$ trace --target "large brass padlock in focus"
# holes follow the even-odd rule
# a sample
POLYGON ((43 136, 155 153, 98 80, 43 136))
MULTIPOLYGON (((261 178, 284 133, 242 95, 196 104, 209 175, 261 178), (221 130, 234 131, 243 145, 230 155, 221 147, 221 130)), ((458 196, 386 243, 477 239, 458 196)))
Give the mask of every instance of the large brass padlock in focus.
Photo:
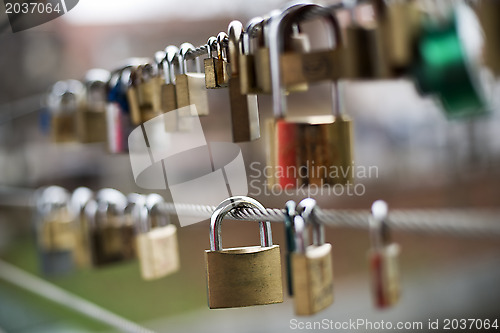
POLYGON ((195 60, 197 69, 197 72, 188 72, 186 55, 196 48, 193 45, 188 43, 183 43, 180 48, 178 56, 178 60, 180 67, 180 74, 176 75, 176 94, 177 106, 179 109, 195 104, 197 113, 196 115, 193 109, 187 108, 184 110, 188 110, 188 114, 180 113, 180 116, 194 116, 198 115, 203 116, 209 114, 207 90, 205 84, 205 75, 199 71, 201 71, 198 56, 195 60))
POLYGON ((241 142, 252 141, 260 138, 260 128, 258 107, 257 96, 245 94, 242 92, 240 79, 239 64, 240 57, 243 45, 242 43, 243 25, 238 21, 232 21, 229 25, 229 53, 229 57, 231 69, 231 76, 229 80, 229 88, 232 128, 233 142, 241 142))
POLYGON ((158 209, 158 205, 163 202, 163 197, 153 194, 148 197, 148 202, 139 208, 139 231, 136 237, 136 242, 137 252, 140 264, 142 278, 146 280, 151 280, 158 279, 178 271, 180 267, 176 227, 168 222, 166 218, 161 218, 158 209), (153 227, 152 216, 155 215, 156 221, 153 227))
POLYGON ((87 72, 85 80, 86 91, 85 102, 82 107, 78 109, 77 126, 79 141, 83 143, 87 143, 106 142, 107 136, 106 117, 107 95, 107 84, 110 78, 110 74, 108 71, 100 69, 93 69, 87 72))
POLYGON ((115 190, 109 189, 103 189, 96 194, 96 201, 89 202, 86 207, 86 214, 90 221, 91 226, 90 231, 90 240, 92 251, 92 262, 94 266, 105 266, 117 262, 125 261, 133 258, 135 254, 134 249, 134 240, 135 230, 133 225, 126 223, 124 214, 127 203, 126 199, 122 194, 115 190))
POLYGON ((310 198, 306 198, 299 204, 298 209, 303 209, 302 214, 294 216, 295 240, 296 248, 291 257, 291 266, 295 312, 298 315, 312 315, 326 308, 332 304, 334 300, 333 292, 334 286, 332 260, 332 245, 324 242, 324 227, 312 221, 314 219, 312 215, 316 205, 315 201, 310 198), (307 225, 312 223, 315 243, 311 245, 307 245, 307 225))
POLYGON ((210 228, 210 250, 205 251, 209 307, 213 309, 218 308, 228 308, 270 304, 283 302, 280 250, 278 245, 273 245, 270 222, 259 222, 261 235, 261 246, 255 246, 223 249, 221 242, 221 224, 224 217, 231 211, 238 208, 254 208, 265 211, 264 207, 254 199, 246 197, 234 197, 226 204, 222 204, 212 213, 210 228))
POLYGON ((379 308, 386 308, 394 305, 400 300, 400 289, 398 259, 400 251, 399 245, 391 242, 387 225, 387 204, 379 199, 372 206, 372 218, 370 222, 370 230, 372 242, 372 247, 368 253, 369 268, 371 273, 371 286, 373 297, 374 305, 379 308))
MULTIPOLYGON (((268 125, 269 135, 269 146, 268 163, 273 170, 272 175, 278 179, 270 179, 270 185, 278 184, 282 187, 298 187, 304 185, 349 184, 353 181, 352 150, 352 122, 348 117, 342 114, 341 95, 339 86, 341 82, 332 83, 332 90, 335 90, 337 97, 335 102, 333 115, 299 117, 295 118, 287 117, 286 112, 286 100, 284 96, 285 89, 282 78, 283 67, 278 63, 272 63, 272 68, 280 68, 272 74, 273 86, 278 88, 273 90, 273 101, 275 120, 268 125)), ((296 17, 301 17, 312 10, 324 8, 316 5, 300 5, 286 13, 280 18, 271 21, 270 48, 272 59, 280 59, 280 54, 284 51, 283 36, 278 35, 278 31, 287 31, 286 25, 295 24, 296 17)), ((338 22, 334 15, 328 14, 328 20, 333 30, 338 29, 338 22)), ((331 35, 341 38, 340 34, 336 33, 331 35)), ((337 45, 342 45, 340 39, 337 45)))

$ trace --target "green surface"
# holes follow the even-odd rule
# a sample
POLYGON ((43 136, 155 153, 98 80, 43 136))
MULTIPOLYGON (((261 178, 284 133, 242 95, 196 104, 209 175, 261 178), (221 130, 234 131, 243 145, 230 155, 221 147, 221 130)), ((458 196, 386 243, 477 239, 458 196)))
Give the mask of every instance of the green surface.
MULTIPOLYGON (((143 281, 140 276, 138 261, 134 261, 127 263, 114 265, 106 268, 82 270, 63 276, 43 278, 47 281, 129 320, 139 323, 170 316, 196 309, 205 304, 206 300, 204 285, 199 283, 199 279, 193 280, 180 272, 156 281, 143 281)), ((0 295, 7 290, 8 299, 13 299, 28 311, 49 321, 59 323, 63 322, 72 324, 76 327, 81 327, 86 331, 95 331, 110 330, 107 326, 40 297, 4 282, 0 281, 0 295)), ((36 276, 40 276, 35 246, 31 240, 24 239, 15 243, 3 256, 4 260, 36 276)), ((4 323, 0 322, 0 327, 6 327, 4 323)), ((13 317, 11 321, 18 320, 13 317)))

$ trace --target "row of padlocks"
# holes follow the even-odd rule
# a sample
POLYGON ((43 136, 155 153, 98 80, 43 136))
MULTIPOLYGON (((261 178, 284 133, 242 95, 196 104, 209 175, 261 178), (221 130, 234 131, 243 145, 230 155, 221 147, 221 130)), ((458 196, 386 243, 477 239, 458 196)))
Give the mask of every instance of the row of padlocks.
MULTIPOLYGON (((183 249, 183 244, 178 244, 175 226, 169 222, 168 215, 160 209, 164 199, 158 194, 143 195, 133 194, 126 196, 114 189, 103 189, 95 193, 87 188, 81 187, 70 193, 61 187, 51 186, 37 191, 35 198, 37 211, 36 226, 37 241, 42 269, 45 274, 60 274, 69 272, 75 268, 104 267, 138 258, 143 280, 156 280, 177 272, 180 268, 179 249, 183 249)), ((208 304, 210 308, 228 308, 270 304, 283 302, 282 270, 280 246, 273 243, 270 221, 259 222, 261 245, 233 248, 223 248, 221 234, 222 221, 229 214, 243 208, 250 208, 265 212, 265 207, 255 199, 243 196, 229 198, 220 203, 212 214, 210 224, 210 249, 205 251, 208 304)), ((324 241, 324 227, 316 217, 319 210, 314 199, 308 198, 296 204, 292 200, 286 203, 284 224, 286 241, 284 257, 288 295, 295 300, 295 314, 300 315, 312 315, 330 306, 334 299, 334 286, 332 260, 332 245, 324 241), (308 239, 308 229, 312 229, 312 243, 308 239)), ((368 255, 374 305, 381 308, 392 306, 398 301, 400 292, 397 261, 399 246, 391 242, 387 225, 388 208, 384 201, 376 201, 372 207, 373 216, 370 221, 371 247, 368 255)))
POLYGON ((187 42, 178 47, 171 45, 156 53, 153 59, 129 59, 115 71, 91 70, 83 83, 73 80, 57 82, 53 87, 47 101, 51 117, 50 125, 53 141, 106 142, 110 153, 126 153, 128 149, 128 136, 135 127, 163 114, 176 114, 165 122, 164 131, 171 132, 190 130, 183 119, 194 116, 207 116, 209 112, 208 89, 228 89, 233 142, 253 141, 261 137, 257 95, 272 94, 274 118, 266 122, 269 166, 274 169, 307 168, 306 176, 279 177, 269 181, 270 185, 290 186, 336 184, 352 184, 354 176, 352 142, 353 128, 341 102, 342 87, 344 80, 374 80, 404 78, 412 79, 421 94, 437 96, 448 117, 481 115, 488 111, 488 94, 483 84, 483 64, 494 74, 499 75, 500 48, 494 39, 498 24, 491 18, 500 11, 498 1, 478 1, 470 6, 458 1, 449 12, 438 10, 438 3, 410 1, 374 1, 375 21, 368 24, 360 19, 355 6, 346 8, 352 13, 349 25, 341 28, 335 10, 315 4, 298 4, 262 17, 252 19, 245 28, 239 21, 231 21, 227 31, 209 38, 206 45, 197 48, 187 42), (308 90, 311 84, 330 81, 335 101, 331 114, 294 118, 287 114, 286 95, 308 90), (325 22, 330 44, 324 49, 311 50, 309 36, 303 32, 303 23, 317 18, 325 22), (486 40, 484 46, 473 34, 479 32, 482 24, 486 40), (312 164, 318 170, 340 169, 340 173, 311 172, 312 164))

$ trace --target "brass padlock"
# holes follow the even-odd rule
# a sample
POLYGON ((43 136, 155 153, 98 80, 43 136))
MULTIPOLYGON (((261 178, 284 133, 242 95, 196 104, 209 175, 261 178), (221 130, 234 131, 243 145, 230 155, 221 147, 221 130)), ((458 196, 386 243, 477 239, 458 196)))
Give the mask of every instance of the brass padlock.
MULTIPOLYGON (((261 28, 263 19, 260 17, 256 17, 249 22, 243 34, 242 41, 243 39, 243 48, 239 58, 239 73, 241 92, 244 94, 256 94, 261 92, 257 85, 255 57, 254 52, 255 47, 254 44, 256 38, 251 37, 257 30, 261 28)), ((257 34, 257 36, 262 36, 261 34, 257 34)))
POLYGON ((125 196, 116 190, 110 189, 103 189, 98 192, 95 200, 90 201, 86 206, 86 214, 90 222, 90 238, 92 251, 92 261, 93 265, 98 267, 128 260, 134 257, 134 241, 135 230, 133 225, 126 223, 124 213, 127 206, 127 200, 125 196))
POLYGON ((400 286, 399 277, 398 258, 400 251, 399 245, 391 242, 387 223, 388 209, 387 204, 381 200, 373 202, 372 209, 372 217, 370 221, 371 248, 368 254, 371 276, 371 287, 375 306, 379 308, 384 308, 393 306, 400 300, 400 286))
POLYGON ((332 304, 334 299, 333 292, 334 283, 333 278, 332 255, 332 245, 324 242, 324 226, 315 221, 314 212, 316 208, 316 203, 314 199, 308 198, 301 201, 297 208, 299 211, 302 210, 301 214, 294 217, 295 239, 296 249, 291 258, 293 289, 295 312, 298 315, 312 315, 325 309, 332 304), (307 245, 307 224, 312 224, 314 237, 313 245, 307 245))
POLYGON ((480 1, 475 3, 475 10, 481 23, 484 33, 485 40, 484 47, 484 62, 493 72, 497 77, 500 76, 500 40, 498 33, 500 30, 500 1, 480 1))
POLYGON ((265 208, 256 200, 248 197, 233 197, 227 204, 219 206, 212 214, 210 228, 210 250, 205 251, 208 292, 208 302, 210 308, 228 308, 270 304, 283 302, 280 254, 279 245, 272 245, 272 238, 270 222, 260 222, 261 246, 255 246, 223 249, 221 242, 221 224, 224 217, 233 210, 239 208, 254 208, 264 212, 265 208))
POLYGON ((75 243, 74 221, 75 217, 69 205, 69 195, 66 190, 57 186, 52 186, 43 190, 38 204, 39 222, 37 227, 38 235, 38 243, 42 250, 46 252, 74 251, 76 242, 75 243))
POLYGON ((65 81, 59 81, 54 84, 50 93, 47 98, 47 102, 50 112, 50 118, 51 138, 53 142, 58 143, 73 142, 78 140, 78 134, 77 125, 79 109, 83 108, 84 87, 81 82, 74 80, 69 80, 65 81))
POLYGON ((202 116, 209 114, 207 90, 205 86, 205 75, 201 72, 199 58, 195 57, 196 68, 197 72, 188 72, 187 59, 188 53, 195 49, 194 45, 187 43, 183 43, 180 48, 178 55, 178 59, 180 70, 180 74, 176 75, 176 88, 177 108, 187 110, 187 114, 179 111, 181 117, 184 116, 194 116, 198 115, 202 116), (184 108, 194 104, 197 112, 194 112, 194 109, 190 108, 184 108))
POLYGON ((223 32, 224 35, 219 34, 217 37, 210 37, 207 42, 208 54, 208 58, 204 59, 205 75, 205 80, 206 88, 211 89, 222 88, 228 86, 228 78, 227 61, 224 60, 224 55, 222 54, 222 50, 219 44, 223 42, 224 38, 227 38, 223 32), (214 48, 217 53, 217 57, 212 57, 212 52, 214 48))
POLYGON ((106 122, 107 85, 110 78, 110 74, 108 71, 101 69, 93 69, 88 71, 85 78, 85 97, 83 107, 78 109, 77 122, 77 128, 79 141, 83 143, 88 143, 105 142, 107 137, 106 122))
POLYGON ((140 207, 139 229, 136 237, 137 251, 141 269, 141 275, 143 279, 148 280, 158 279, 166 276, 178 271, 180 267, 178 248, 176 227, 168 221, 166 217, 161 215, 159 211, 159 206, 163 201, 162 196, 153 195, 149 195, 147 204, 140 207), (156 221, 153 224, 153 215, 156 221))
POLYGON ((400 75, 406 72, 411 66, 414 59, 414 47, 421 20, 417 1, 391 1, 377 0, 373 2, 381 35, 383 42, 383 56, 387 65, 390 69, 390 75, 400 75))
POLYGON ((91 264, 91 259, 90 254, 91 252, 89 236, 89 228, 88 221, 85 215, 85 208, 87 204, 93 197, 93 193, 89 188, 83 187, 79 187, 72 192, 71 199, 71 207, 74 215, 76 216, 74 229, 75 235, 75 245, 74 256, 76 265, 81 268, 88 268, 91 264))
POLYGON ((229 80, 229 88, 232 128, 233 142, 243 142, 252 141, 260 138, 260 131, 258 107, 257 96, 243 94, 240 81, 239 62, 242 51, 242 41, 243 27, 240 21, 232 21, 229 25, 228 33, 229 35, 228 45, 230 66, 231 66, 231 76, 229 80))
MULTIPOLYGON (((300 117, 296 118, 286 117, 286 105, 285 90, 281 74, 284 68, 279 64, 280 56, 284 49, 282 36, 277 33, 285 30, 282 24, 290 24, 290 17, 299 17, 317 9, 325 9, 317 5, 298 5, 295 9, 271 21, 270 47, 273 90, 273 107, 275 119, 268 127, 269 132, 268 137, 270 141, 268 159, 268 164, 273 170, 272 175, 278 178, 269 180, 269 185, 277 184, 282 187, 297 187, 314 184, 320 186, 328 184, 351 184, 353 179, 352 128, 352 121, 341 112, 342 107, 339 83, 332 83, 332 89, 337 93, 333 115, 300 117)), ((328 14, 332 29, 338 28, 335 15, 328 14)))
POLYGON ((150 64, 145 64, 137 67, 132 71, 131 76, 130 85, 127 94, 129 100, 132 123, 135 125, 139 125, 161 114, 162 113, 161 104, 161 78, 156 74, 152 65, 150 64))

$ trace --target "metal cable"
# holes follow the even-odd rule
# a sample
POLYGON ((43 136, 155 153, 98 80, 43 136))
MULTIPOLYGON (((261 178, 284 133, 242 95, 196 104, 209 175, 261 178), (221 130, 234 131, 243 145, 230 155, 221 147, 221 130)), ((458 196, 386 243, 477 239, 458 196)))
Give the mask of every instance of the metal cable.
MULTIPOLYGON (((394 210, 390 211, 388 224, 391 228, 406 231, 433 234, 447 234, 455 236, 481 236, 500 237, 500 210, 474 209, 413 209, 411 210, 394 210)), ((327 226, 367 229, 369 225, 370 212, 366 210, 317 210, 317 220, 327 226)), ((284 218, 284 209, 268 208, 265 214, 256 209, 242 208, 235 210, 227 215, 230 219, 255 221, 266 220, 274 222, 282 222, 284 218)), ((195 217, 210 218, 215 206, 194 205, 166 203, 160 207, 160 211, 165 214, 175 214, 195 217)))

